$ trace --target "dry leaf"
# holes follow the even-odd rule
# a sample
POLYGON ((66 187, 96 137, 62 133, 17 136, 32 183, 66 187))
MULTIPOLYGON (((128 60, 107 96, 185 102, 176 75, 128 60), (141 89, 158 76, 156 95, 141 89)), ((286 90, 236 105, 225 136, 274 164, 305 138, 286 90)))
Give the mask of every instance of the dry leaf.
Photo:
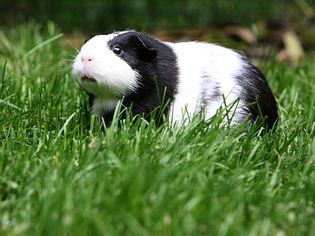
POLYGON ((257 42, 257 39, 251 30, 248 28, 237 26, 228 26, 223 29, 223 32, 227 34, 228 35, 235 36, 239 38, 243 41, 249 44, 253 44, 257 42))
POLYGON ((284 50, 280 51, 277 56, 277 59, 281 61, 287 60, 288 61, 292 64, 296 65, 304 55, 304 51, 301 43, 298 37, 294 31, 288 30, 282 35, 282 39, 284 44, 284 50))

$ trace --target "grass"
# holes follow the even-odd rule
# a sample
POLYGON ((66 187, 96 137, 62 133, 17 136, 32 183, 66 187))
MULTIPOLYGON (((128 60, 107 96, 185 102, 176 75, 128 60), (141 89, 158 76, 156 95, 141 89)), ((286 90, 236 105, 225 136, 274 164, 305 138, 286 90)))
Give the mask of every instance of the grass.
POLYGON ((313 57, 292 68, 275 62, 264 64, 263 69, 278 100, 281 121, 274 132, 261 136, 255 135, 259 127, 253 126, 246 134, 239 129, 220 129, 220 116, 208 122, 196 119, 185 128, 168 129, 167 125, 159 127, 141 120, 128 120, 119 128, 116 122, 104 132, 100 121, 88 113, 86 96, 71 78, 69 56, 75 54, 74 50, 61 44, 58 40, 61 36, 53 23, 43 27, 31 24, 0 33, 0 140, 0 235, 222 235, 313 235, 315 231, 315 64, 313 57))

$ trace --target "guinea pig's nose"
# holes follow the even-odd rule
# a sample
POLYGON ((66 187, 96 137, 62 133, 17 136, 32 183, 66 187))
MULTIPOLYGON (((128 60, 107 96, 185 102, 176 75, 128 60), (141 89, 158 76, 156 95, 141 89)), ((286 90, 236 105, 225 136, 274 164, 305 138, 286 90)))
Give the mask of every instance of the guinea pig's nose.
POLYGON ((85 64, 86 64, 92 61, 93 59, 93 57, 81 57, 81 61, 85 64))

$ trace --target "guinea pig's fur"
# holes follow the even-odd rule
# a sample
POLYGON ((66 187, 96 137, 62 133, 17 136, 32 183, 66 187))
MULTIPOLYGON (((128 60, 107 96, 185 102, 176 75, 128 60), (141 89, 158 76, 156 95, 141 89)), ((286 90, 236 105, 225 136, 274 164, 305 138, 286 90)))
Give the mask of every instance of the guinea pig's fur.
POLYGON ((276 102, 264 76, 260 70, 249 62, 244 56, 232 50, 213 44, 198 42, 183 42, 177 43, 163 42, 145 34, 134 31, 123 31, 105 35, 97 35, 87 41, 82 47, 75 59, 73 66, 73 73, 78 83, 89 95, 93 113, 103 117, 107 121, 111 121, 116 105, 120 100, 125 107, 130 107, 133 114, 147 115, 161 105, 165 105, 164 111, 171 122, 186 122, 192 115, 202 111, 206 119, 215 115, 219 108, 229 107, 228 120, 235 124, 239 123, 246 119, 252 123, 260 117, 264 117, 266 128, 272 128, 278 119, 276 102))

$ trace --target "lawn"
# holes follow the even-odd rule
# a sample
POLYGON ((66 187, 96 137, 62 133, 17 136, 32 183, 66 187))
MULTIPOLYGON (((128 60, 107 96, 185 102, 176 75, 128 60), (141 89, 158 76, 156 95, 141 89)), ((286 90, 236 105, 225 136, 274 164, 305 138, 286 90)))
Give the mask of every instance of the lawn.
POLYGON ((221 115, 207 122, 196 118, 187 127, 170 129, 166 124, 160 127, 140 119, 128 119, 119 127, 116 122, 104 130, 101 120, 89 115, 86 95, 79 89, 71 75, 71 60, 75 54, 75 49, 63 44, 63 36, 54 24, 50 23, 43 28, 35 24, 29 24, 4 32, 0 31, 0 229, 0 235, 217 235, 314 235, 315 229, 315 63, 314 56, 309 55, 298 65, 294 67, 279 63, 272 59, 261 66, 277 99, 280 116, 279 124, 273 132, 257 136, 260 130, 256 124, 246 132, 241 128, 220 128, 221 115))

